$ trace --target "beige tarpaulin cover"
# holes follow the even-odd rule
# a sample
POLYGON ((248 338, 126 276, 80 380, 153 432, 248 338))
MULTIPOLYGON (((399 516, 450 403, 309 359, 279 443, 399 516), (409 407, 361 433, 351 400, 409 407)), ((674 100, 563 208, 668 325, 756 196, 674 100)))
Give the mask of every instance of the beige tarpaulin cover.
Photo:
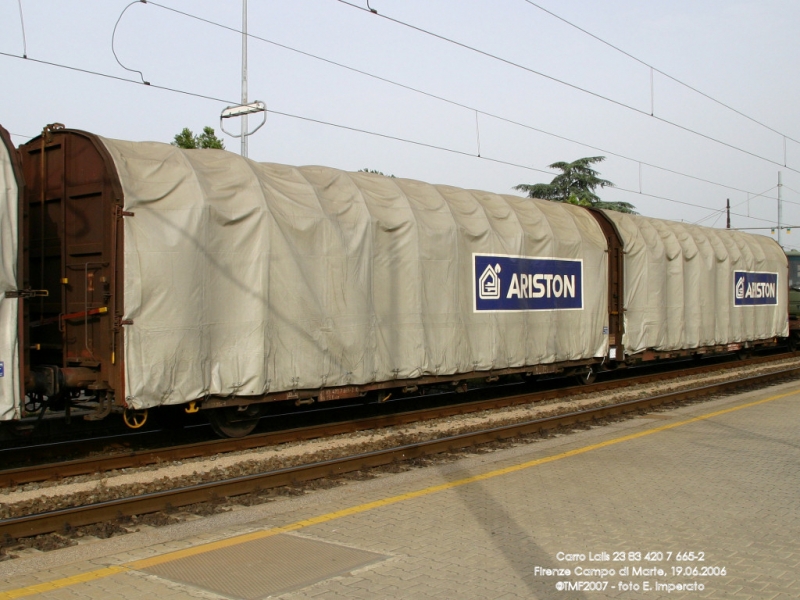
POLYGON ((0 420, 20 418, 19 377, 18 300, 5 298, 5 291, 18 289, 17 275, 18 245, 18 222, 19 190, 8 149, 0 138, 0 294, 0 360, 3 364, 3 377, 0 377, 0 420))
POLYGON ((625 334, 623 341, 627 355, 650 349, 666 351, 748 341, 788 335, 787 303, 788 299, 787 260, 779 245, 767 237, 624 214, 612 211, 603 211, 615 223, 622 238, 625 254, 625 334), (772 305, 734 306, 734 271, 778 273, 777 303, 772 305))
POLYGON ((125 318, 134 322, 125 328, 126 396, 134 407, 180 403, 210 394, 245 395, 478 371, 603 356, 607 351, 607 298, 605 240, 592 215, 577 207, 320 167, 298 168, 253 162, 227 152, 212 150, 181 150, 170 145, 103 140, 114 159, 124 192, 124 209, 136 214, 125 218, 125 318), (474 309, 473 257, 475 253, 583 260, 583 310, 478 313, 474 309))

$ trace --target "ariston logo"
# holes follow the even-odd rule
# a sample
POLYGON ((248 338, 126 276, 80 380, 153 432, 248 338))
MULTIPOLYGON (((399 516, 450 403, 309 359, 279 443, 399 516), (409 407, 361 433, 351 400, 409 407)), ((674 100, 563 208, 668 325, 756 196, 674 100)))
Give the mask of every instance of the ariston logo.
POLYGON ((473 275, 474 311, 498 312, 552 310, 583 310, 583 262, 579 259, 516 256, 496 254, 477 254, 473 255, 473 275))
POLYGON ((778 305, 779 273, 771 272, 734 271, 734 306, 778 305))
POLYGON ((498 264, 494 265, 489 264, 484 270, 479 280, 479 297, 483 300, 495 300, 500 298, 501 286, 499 275, 502 267, 498 264))
POLYGON ((745 297, 745 279, 744 274, 737 279, 735 290, 735 296, 737 299, 741 299, 745 297))

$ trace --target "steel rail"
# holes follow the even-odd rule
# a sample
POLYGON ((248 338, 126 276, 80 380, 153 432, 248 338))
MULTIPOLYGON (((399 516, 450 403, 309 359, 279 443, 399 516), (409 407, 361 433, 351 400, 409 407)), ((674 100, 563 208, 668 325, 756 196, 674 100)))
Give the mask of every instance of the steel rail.
MULTIPOLYGON (((218 439, 152 450, 121 452, 110 456, 106 455, 10 469, 0 471, 0 488, 116 470, 141 467, 173 461, 184 460, 293 442, 408 424, 415 422, 547 401, 565 397, 606 391, 641 384, 721 371, 733 367, 749 366, 776 361, 776 357, 760 357, 734 363, 723 363, 681 370, 602 382, 586 385, 532 392, 497 398, 401 412, 251 435, 244 438, 218 439)), ((779 360, 787 357, 781 354, 779 360)))
POLYGON ((464 449, 468 447, 576 425, 627 413, 645 410, 654 407, 730 391, 747 386, 759 386, 781 379, 800 377, 800 366, 784 370, 630 401, 622 403, 468 433, 325 461, 186 487, 20 517, 0 520, 0 535, 16 538, 42 534, 96 523, 121 517, 142 514, 204 502, 338 475, 363 469, 383 466, 396 462, 464 449))

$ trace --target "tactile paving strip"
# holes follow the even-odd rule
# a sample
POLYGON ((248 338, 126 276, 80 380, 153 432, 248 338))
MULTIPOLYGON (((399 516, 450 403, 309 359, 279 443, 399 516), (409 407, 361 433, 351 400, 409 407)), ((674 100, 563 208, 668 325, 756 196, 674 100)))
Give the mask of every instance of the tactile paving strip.
POLYGON ((246 600, 257 600, 267 596, 302 588, 317 582, 384 559, 389 558, 384 555, 286 534, 280 534, 160 564, 143 569, 143 571, 174 581, 205 589, 228 597, 246 600))

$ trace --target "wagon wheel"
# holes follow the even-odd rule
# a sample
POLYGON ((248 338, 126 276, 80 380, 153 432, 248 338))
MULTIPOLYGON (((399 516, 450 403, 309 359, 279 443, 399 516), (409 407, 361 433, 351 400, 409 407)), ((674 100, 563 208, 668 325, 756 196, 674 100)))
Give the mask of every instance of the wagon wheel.
POLYGON ((575 375, 575 379, 579 384, 584 385, 588 385, 593 383, 596 379, 596 373, 593 367, 589 366, 587 371, 580 373, 575 375))
POLYGON ((219 436, 235 438, 247 436, 254 430, 259 421, 262 410, 259 404, 244 406, 231 406, 213 409, 205 411, 211 425, 214 430, 219 436))
POLYGON ((125 408, 123 415, 123 420, 128 427, 132 429, 139 429, 146 423, 148 416, 148 410, 146 409, 140 410, 125 408))
POLYGON ((41 410, 42 406, 44 402, 42 395, 38 394, 34 394, 32 395, 27 395, 25 399, 25 411, 29 413, 35 413, 41 410))

